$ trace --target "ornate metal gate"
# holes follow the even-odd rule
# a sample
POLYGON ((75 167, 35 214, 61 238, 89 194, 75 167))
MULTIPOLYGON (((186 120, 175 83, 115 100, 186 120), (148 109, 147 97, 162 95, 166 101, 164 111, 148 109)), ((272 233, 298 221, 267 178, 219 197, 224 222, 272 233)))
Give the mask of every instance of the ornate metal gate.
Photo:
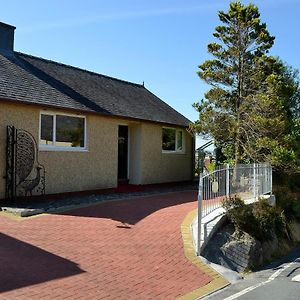
POLYGON ((45 168, 38 161, 38 150, 36 141, 32 135, 32 134, 25 130, 21 129, 17 129, 13 126, 7 126, 6 164, 6 198, 9 200, 14 201, 17 197, 32 196, 32 195, 45 194, 45 168))

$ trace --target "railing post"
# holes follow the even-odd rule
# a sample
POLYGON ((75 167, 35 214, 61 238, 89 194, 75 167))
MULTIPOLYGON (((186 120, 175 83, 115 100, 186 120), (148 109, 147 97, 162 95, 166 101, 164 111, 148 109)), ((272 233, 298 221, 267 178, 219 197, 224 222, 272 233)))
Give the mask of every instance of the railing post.
POLYGON ((197 236, 198 234, 197 241, 197 255, 200 256, 201 240, 201 232, 202 216, 203 198, 203 173, 200 173, 199 179, 199 183, 198 200, 198 231, 197 236))
POLYGON ((229 176, 230 176, 229 168, 229 164, 226 164, 226 181, 225 185, 226 183, 225 189, 226 187, 226 197, 229 198, 230 192, 230 180, 229 176))
POLYGON ((264 163, 262 166, 261 177, 263 178, 261 179, 262 185, 261 192, 263 196, 265 194, 266 176, 265 177, 266 173, 265 171, 267 167, 264 163))
POLYGON ((255 200, 256 198, 256 165, 257 164, 253 163, 253 194, 255 200))
POLYGON ((269 165, 270 180, 270 195, 272 195, 272 167, 273 166, 269 165))

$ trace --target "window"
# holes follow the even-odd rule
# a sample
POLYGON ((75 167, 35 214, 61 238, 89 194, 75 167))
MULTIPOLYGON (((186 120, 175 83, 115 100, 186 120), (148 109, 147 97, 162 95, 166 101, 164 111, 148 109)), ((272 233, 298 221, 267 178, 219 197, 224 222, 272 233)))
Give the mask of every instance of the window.
POLYGON ((55 149, 62 150, 66 149, 73 150, 85 149, 86 145, 86 121, 85 117, 74 116, 70 115, 55 114, 45 113, 41 113, 40 118, 40 148, 49 149, 55 149))
POLYGON ((183 149, 183 132, 181 130, 177 130, 176 133, 176 150, 178 151, 182 151, 183 149))
POLYGON ((162 128, 162 150, 166 152, 183 152, 184 149, 183 144, 184 143, 183 138, 183 132, 184 131, 173 128, 162 128))
POLYGON ((50 115, 41 115, 41 131, 40 144, 47 145, 53 145, 53 128, 54 120, 53 122, 54 116, 50 115))

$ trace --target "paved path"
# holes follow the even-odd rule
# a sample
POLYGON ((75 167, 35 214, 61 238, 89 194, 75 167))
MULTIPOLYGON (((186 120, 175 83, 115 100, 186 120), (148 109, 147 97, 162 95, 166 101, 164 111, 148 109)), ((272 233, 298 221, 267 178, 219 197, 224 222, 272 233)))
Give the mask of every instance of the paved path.
POLYGON ((45 215, 20 220, 10 219, 0 214, 0 299, 141 299, 174 299, 179 296, 184 295, 212 281, 212 277, 190 262, 184 255, 180 226, 188 212, 196 207, 196 192, 189 192, 185 191, 163 195, 158 195, 127 200, 108 202, 59 214, 45 215))

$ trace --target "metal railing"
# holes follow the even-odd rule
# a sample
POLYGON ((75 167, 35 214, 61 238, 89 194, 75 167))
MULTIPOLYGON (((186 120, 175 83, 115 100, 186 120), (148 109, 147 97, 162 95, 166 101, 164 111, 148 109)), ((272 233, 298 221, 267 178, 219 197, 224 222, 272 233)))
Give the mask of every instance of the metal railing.
POLYGON ((238 196, 243 200, 248 200, 252 199, 254 201, 263 195, 272 193, 272 166, 266 163, 260 163, 258 164, 254 163, 252 164, 242 164, 217 166, 213 171, 200 174, 199 179, 198 204, 198 253, 200 253, 201 227, 202 218, 206 216, 216 209, 222 206, 222 200, 228 197, 238 196))

